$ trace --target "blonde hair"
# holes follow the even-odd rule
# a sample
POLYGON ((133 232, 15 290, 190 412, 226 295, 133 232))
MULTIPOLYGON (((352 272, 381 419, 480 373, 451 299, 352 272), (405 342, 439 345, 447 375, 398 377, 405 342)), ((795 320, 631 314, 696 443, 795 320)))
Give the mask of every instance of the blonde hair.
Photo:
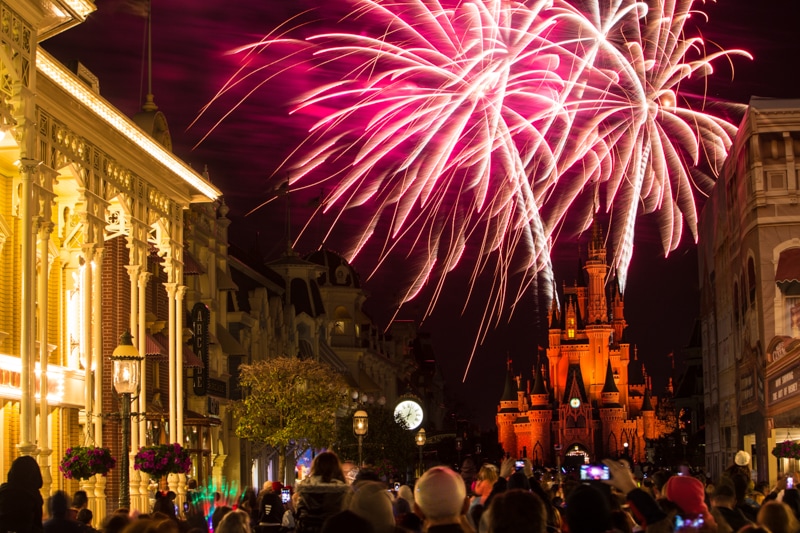
POLYGON ((237 509, 226 514, 220 522, 218 527, 215 531, 218 533, 251 533, 249 525, 250 517, 246 512, 237 509))
POLYGON ((477 477, 480 480, 486 480, 493 484, 499 479, 499 475, 497 469, 494 465, 490 464, 484 464, 480 469, 477 477))
POLYGON ((764 526, 774 533, 794 533, 798 531, 798 522, 791 509, 787 504, 775 501, 770 501, 763 504, 758 513, 757 518, 758 525, 764 526))

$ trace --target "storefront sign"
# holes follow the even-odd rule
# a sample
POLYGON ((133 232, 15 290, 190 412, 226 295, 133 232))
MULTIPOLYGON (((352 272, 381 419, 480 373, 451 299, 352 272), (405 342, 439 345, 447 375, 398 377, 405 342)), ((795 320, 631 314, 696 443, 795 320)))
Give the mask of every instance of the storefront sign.
POLYGON ((794 368, 770 379, 770 403, 774 403, 788 399, 797 395, 800 393, 800 366, 795 366, 794 368))
POLYGON ((196 395, 202 396, 207 393, 209 377, 209 334, 210 311, 206 305, 198 302, 192 309, 191 314, 192 329, 193 333, 192 346, 193 352, 200 357, 203 363, 203 368, 194 370, 193 390, 196 395))
POLYGON ((207 394, 215 396, 222 398, 227 398, 227 384, 225 381, 213 378, 209 378, 207 386, 207 394))

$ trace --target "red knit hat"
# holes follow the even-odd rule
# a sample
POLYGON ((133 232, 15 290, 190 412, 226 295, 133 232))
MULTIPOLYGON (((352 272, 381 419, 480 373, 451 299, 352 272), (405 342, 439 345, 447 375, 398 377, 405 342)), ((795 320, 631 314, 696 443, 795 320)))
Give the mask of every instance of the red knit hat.
POLYGON ((283 487, 281 483, 276 481, 272 483, 272 491, 275 492, 280 492, 283 487))
POLYGON ((703 484, 694 477, 681 475, 676 475, 669 478, 664 487, 664 496, 672 502, 678 505, 685 515, 690 516, 696 516, 703 515, 707 518, 710 514, 704 500, 705 496, 705 492, 703 484))

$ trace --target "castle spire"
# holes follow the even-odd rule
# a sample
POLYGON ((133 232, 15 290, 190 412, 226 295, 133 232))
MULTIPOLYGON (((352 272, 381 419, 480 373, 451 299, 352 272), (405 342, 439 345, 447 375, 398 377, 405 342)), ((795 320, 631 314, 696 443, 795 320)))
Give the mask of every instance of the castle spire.
POLYGON ((515 382, 511 365, 511 361, 510 356, 507 360, 507 369, 506 380, 504 389, 503 394, 501 398, 501 402, 506 401, 517 402, 517 387, 515 382))
POLYGON ((654 409, 652 405, 651 398, 651 393, 650 388, 647 388, 646 387, 641 411, 653 411, 654 409))
POLYGON ((610 358, 607 364, 606 376, 604 386, 601 392, 604 393, 619 393, 618 389, 615 382, 612 368, 610 358))

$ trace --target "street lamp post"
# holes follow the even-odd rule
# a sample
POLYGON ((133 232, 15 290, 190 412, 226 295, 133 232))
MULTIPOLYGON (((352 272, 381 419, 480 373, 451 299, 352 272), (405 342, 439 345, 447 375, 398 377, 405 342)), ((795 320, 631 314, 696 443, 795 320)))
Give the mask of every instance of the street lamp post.
POLYGON ((120 343, 114 350, 111 356, 113 364, 113 384, 116 391, 121 397, 120 418, 122 426, 122 452, 120 460, 120 484, 119 507, 124 508, 130 508, 129 467, 129 454, 131 413, 130 409, 133 395, 138 393, 140 365, 142 358, 137 349, 133 346, 130 332, 126 331, 120 338, 120 343))
POLYGON ((426 433, 424 428, 420 428, 420 430, 416 433, 415 438, 416 445, 418 446, 419 451, 419 455, 418 478, 422 476, 423 472, 423 449, 426 442, 426 433))
POLYGON ((358 465, 360 469, 362 465, 362 453, 363 437, 367 435, 368 429, 368 413, 363 410, 357 410, 353 416, 353 431, 358 439, 358 465))

